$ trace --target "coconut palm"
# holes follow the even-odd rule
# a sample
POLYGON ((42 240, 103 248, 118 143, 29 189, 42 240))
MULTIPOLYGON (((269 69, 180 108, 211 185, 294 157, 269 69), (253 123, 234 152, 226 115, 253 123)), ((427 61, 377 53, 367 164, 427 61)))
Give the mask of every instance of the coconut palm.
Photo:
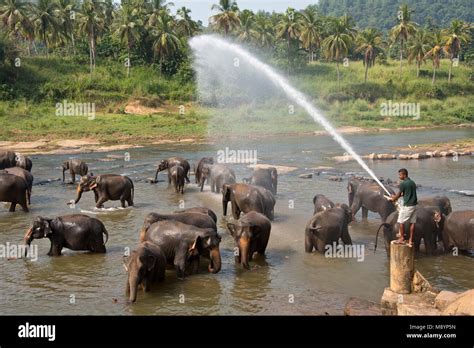
POLYGON ((127 48, 127 78, 130 74, 130 52, 132 47, 135 43, 139 41, 140 37, 140 28, 144 25, 141 19, 136 17, 134 11, 129 7, 122 7, 119 17, 119 23, 114 33, 127 48))
POLYGON ((417 79, 419 76, 420 68, 423 61, 425 61, 425 55, 430 49, 429 41, 430 43, 430 37, 427 31, 423 30, 418 30, 416 33, 408 43, 408 62, 410 63, 414 60, 416 61, 417 69, 417 79))
POLYGON ((377 55, 383 51, 382 44, 382 35, 377 29, 373 28, 368 28, 360 32, 356 40, 357 45, 356 52, 361 52, 365 55, 363 61, 365 68, 365 75, 364 82, 367 82, 368 74, 368 69, 374 65, 377 55))
POLYGON ((443 49, 445 53, 446 53, 450 60, 450 64, 448 76, 448 82, 451 81, 453 62, 454 59, 458 58, 461 48, 461 44, 465 44, 469 41, 470 33, 470 26, 459 20, 452 20, 450 27, 445 30, 444 33, 447 37, 447 39, 443 49))
MULTIPOLYGON (((173 2, 168 2, 165 0, 152 0, 150 4, 150 7, 148 11, 148 17, 147 24, 149 27, 153 27, 156 23, 158 19, 162 12, 169 14, 170 10, 169 7, 175 6, 173 2)), ((134 6, 135 9, 138 6, 134 6)))
POLYGON ((37 4, 31 4, 32 21, 34 25, 37 36, 40 37, 45 47, 47 56, 49 55, 48 48, 49 50, 49 45, 57 40, 59 31, 60 24, 57 16, 56 15, 56 11, 58 8, 58 3, 53 0, 38 0, 37 4))
POLYGON ((254 25, 254 30, 252 31, 253 41, 259 46, 263 48, 269 48, 273 46, 274 40, 274 34, 273 27, 270 20, 264 14, 260 13, 255 16, 254 25))
POLYGON ((432 85, 434 84, 436 76, 436 71, 440 66, 441 54, 442 56, 443 36, 441 32, 441 31, 437 30, 439 31, 435 31, 431 37, 430 50, 425 54, 424 59, 428 58, 432 58, 431 59, 433 63, 433 68, 432 85))
POLYGON ((177 10, 178 21, 177 24, 179 34, 185 37, 190 37, 194 35, 198 30, 198 25, 190 16, 191 10, 184 6, 177 10))
POLYGON ((229 33, 239 27, 241 23, 238 15, 239 11, 237 4, 235 0, 220 0, 218 4, 214 4, 211 9, 219 11, 220 12, 210 17, 209 20, 211 26, 217 30, 224 32, 224 36, 227 37, 229 33))
POLYGON ((61 40, 65 43, 71 41, 74 56, 76 54, 75 47, 75 38, 74 33, 76 17, 76 13, 78 12, 78 6, 76 0, 58 0, 57 15, 59 23, 60 33, 61 40))
POLYGON ((181 44, 180 40, 178 36, 175 31, 175 24, 173 18, 169 14, 165 12, 161 12, 156 21, 155 26, 151 28, 152 46, 153 51, 155 56, 159 59, 161 72, 163 68, 163 63, 165 59, 169 57, 179 49, 181 44))
POLYGON ((300 24, 301 30, 300 39, 302 43, 303 48, 309 51, 309 61, 312 62, 314 61, 314 53, 315 49, 319 48, 322 38, 322 23, 320 19, 316 10, 310 7, 304 10, 301 14, 301 19, 300 24))
POLYGON ((3 24, 7 29, 10 34, 15 37, 18 36, 22 22, 28 21, 28 14, 29 4, 20 0, 2 0, 0 3, 0 18, 3 24))
POLYGON ((240 13, 239 17, 241 24, 239 28, 237 33, 238 35, 238 40, 242 42, 250 42, 253 36, 254 17, 254 13, 249 10, 245 10, 240 13))
POLYGON ((399 7, 398 18, 398 24, 391 29, 390 34, 391 38, 393 42, 400 41, 400 74, 402 71, 402 67, 403 53, 404 45, 407 41, 416 31, 417 24, 411 21, 411 15, 412 11, 409 9, 408 5, 404 4, 399 7))
POLYGON ((287 71, 289 75, 290 69, 290 54, 291 44, 292 40, 296 40, 300 37, 300 32, 299 13, 292 8, 288 8, 278 24, 277 29, 277 37, 285 40, 287 44, 287 54, 288 66, 287 71))

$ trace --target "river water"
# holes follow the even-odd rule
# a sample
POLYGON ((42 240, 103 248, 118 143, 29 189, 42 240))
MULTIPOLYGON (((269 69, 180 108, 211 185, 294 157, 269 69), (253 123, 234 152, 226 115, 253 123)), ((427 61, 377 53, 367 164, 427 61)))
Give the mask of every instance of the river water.
MULTIPOLYGON (((126 174, 135 181, 135 207, 118 209, 119 202, 107 202, 103 211, 94 210, 93 193, 85 193, 76 208, 69 208, 66 203, 75 197, 75 186, 56 181, 34 186, 30 213, 9 213, 6 206, 0 203, 0 244, 20 243, 35 216, 55 217, 59 215, 82 212, 101 219, 110 233, 106 254, 97 255, 63 249, 63 257, 48 257, 49 240, 35 240, 39 253, 37 261, 21 259, 0 259, 0 313, 10 315, 30 314, 43 315, 67 314, 148 315, 279 314, 341 314, 346 301, 353 296, 378 302, 389 281, 388 262, 381 237, 378 250, 374 253, 375 234, 380 222, 378 215, 369 214, 369 222, 354 221, 349 227, 353 242, 365 246, 364 260, 360 262, 356 259, 327 258, 320 254, 305 254, 304 249, 304 228, 313 211, 312 198, 316 193, 323 193, 336 202, 347 203, 347 182, 331 182, 325 172, 310 179, 298 178, 299 174, 313 172, 310 168, 321 166, 334 167, 336 171, 361 173, 361 169, 354 161, 338 163, 330 158, 343 153, 330 137, 323 136, 280 136, 256 140, 246 139, 211 145, 163 145, 128 150, 130 161, 119 158, 125 152, 89 153, 78 156, 86 161, 94 174, 105 173, 126 174), (194 183, 187 185, 184 196, 176 195, 165 181, 165 173, 160 173, 160 183, 152 185, 145 180, 153 176, 158 160, 174 155, 180 155, 195 163, 203 156, 216 156, 216 151, 226 148, 257 150, 259 163, 298 167, 297 171, 280 175, 275 216, 266 257, 254 260, 252 272, 234 264, 232 239, 224 227, 220 195, 210 193, 208 187, 202 194, 194 183), (182 199, 186 208, 201 205, 213 208, 219 217, 219 233, 223 236, 221 246, 222 270, 214 275, 203 271, 182 281, 177 279, 173 270, 167 271, 166 280, 149 293, 139 292, 137 304, 127 304, 124 292, 127 275, 122 266, 122 258, 125 248, 133 248, 137 245, 139 231, 145 215, 151 211, 166 213, 178 209, 182 199)), ((419 197, 442 194, 450 198, 454 210, 474 209, 474 198, 450 191, 473 190, 474 156, 467 156, 455 161, 451 158, 433 159, 418 161, 390 161, 368 162, 370 168, 379 176, 396 179, 399 167, 407 167, 412 178, 422 186, 418 191, 419 197)), ((457 129, 347 135, 347 139, 359 154, 391 152, 393 147, 459 139, 474 136, 473 129, 457 129)), ((443 255, 427 257, 421 254, 416 260, 416 267, 436 287, 457 291, 474 287, 474 259, 464 256, 443 255)), ((61 177, 60 164, 71 155, 33 155, 35 183, 61 177)), ((239 180, 252 172, 246 165, 234 165, 239 180)))

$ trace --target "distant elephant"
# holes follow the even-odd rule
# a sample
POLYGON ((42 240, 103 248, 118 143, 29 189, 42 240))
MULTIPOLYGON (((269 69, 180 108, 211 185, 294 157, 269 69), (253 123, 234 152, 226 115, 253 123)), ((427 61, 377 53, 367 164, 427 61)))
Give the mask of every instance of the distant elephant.
POLYGON ((199 213, 207 215, 211 217, 213 221, 217 224, 217 216, 214 211, 208 208, 204 207, 193 207, 191 208, 183 209, 175 211, 173 212, 176 213, 199 213))
POLYGON ((226 216, 227 212, 227 207, 229 200, 231 203, 233 217, 237 220, 239 217, 241 212, 246 213, 253 211, 261 213, 271 220, 273 220, 274 214, 274 209, 275 201, 273 196, 270 191, 258 186, 240 183, 235 184, 225 184, 222 191, 223 195, 223 215, 226 216))
POLYGON ((193 274, 196 270, 195 265, 199 263, 199 257, 203 256, 211 260, 208 269, 210 273, 218 273, 221 268, 221 257, 219 249, 221 238, 214 229, 203 229, 190 225, 184 224, 178 221, 166 220, 168 221, 159 221, 151 225, 148 229, 145 236, 145 241, 153 242, 161 248, 165 254, 168 264, 173 265, 176 270, 178 278, 183 279, 186 274, 193 274))
POLYGON ((352 213, 349 207, 345 204, 341 204, 341 205, 318 212, 311 218, 306 227, 305 232, 305 250, 308 254, 314 250, 324 254, 327 245, 332 246, 334 242, 338 245, 340 238, 345 245, 351 245, 352 241, 348 230, 348 226, 352 219, 352 213))
MULTIPOLYGON (((396 210, 395 204, 384 197, 386 193, 380 186, 372 182, 364 182, 354 178, 350 178, 348 185, 348 189, 349 205, 352 211, 354 217, 360 208, 362 208, 362 215, 363 219, 367 219, 368 214, 368 210, 378 213, 384 222, 388 216, 396 210)), ((396 194, 392 189, 388 188, 388 191, 392 194, 396 194)))
POLYGON ((182 166, 177 165, 170 168, 169 169, 169 175, 170 173, 172 183, 175 188, 176 193, 179 193, 184 194, 185 178, 185 172, 182 166))
POLYGON ((474 210, 466 210, 462 211, 457 211, 453 212, 446 217, 442 229, 442 238, 445 250, 446 252, 451 251, 453 247, 457 247, 460 250, 467 251, 471 254, 474 253, 474 210))
POLYGON ((313 197, 314 211, 313 215, 317 213, 333 207, 335 206, 333 202, 324 195, 322 194, 317 194, 313 197))
POLYGON ((200 159, 197 166, 194 171, 195 173, 195 183, 199 185, 200 185, 201 181, 201 177, 202 171, 203 166, 207 164, 214 164, 214 160, 213 157, 204 157, 200 159))
POLYGON ((19 153, 16 153, 12 151, 0 151, 0 169, 4 169, 14 167, 20 167, 30 172, 32 168, 32 160, 27 157, 19 153))
POLYGON ((239 251, 238 255, 235 258, 236 263, 242 263, 243 268, 250 269, 249 263, 252 259, 254 252, 258 252, 259 254, 264 255, 269 240, 271 229, 271 221, 264 215, 254 211, 250 212, 245 214, 235 223, 228 223, 227 226, 234 240, 239 251))
MULTIPOLYGON (((422 238, 423 240, 426 253, 430 255, 436 251, 437 247, 437 236, 441 234, 441 227, 443 223, 444 216, 439 211, 438 207, 432 207, 416 206, 416 215, 417 215, 413 240, 415 252, 419 252, 422 238)), ((390 256, 390 245, 391 241, 398 239, 397 235, 399 232, 399 225, 397 222, 399 212, 395 211, 387 217, 387 219, 379 226, 376 237, 375 250, 377 247, 378 234, 383 227, 385 245, 387 256, 390 256)), ((408 239, 409 233, 409 225, 408 221, 405 225, 405 239, 408 239)))
POLYGON ((80 200, 83 192, 86 192, 91 190, 94 192, 96 205, 97 208, 102 208, 104 203, 109 200, 120 200, 122 208, 125 208, 125 202, 127 202, 129 206, 133 206, 134 190, 134 185, 131 179, 126 176, 111 174, 102 174, 104 175, 94 176, 88 175, 82 176, 77 188, 77 196, 74 203, 77 204, 80 200))
POLYGON ((63 182, 65 182, 65 170, 69 170, 71 177, 72 184, 73 183, 75 183, 76 178, 76 175, 80 175, 81 177, 87 175, 88 171, 88 165, 83 161, 79 159, 69 159, 62 164, 62 174, 63 182))
POLYGON ((157 182, 157 177, 159 172, 164 170, 168 170, 168 183, 171 183, 171 179, 170 168, 176 165, 183 167, 185 174, 185 179, 187 183, 191 183, 190 182, 188 175, 190 168, 189 162, 185 159, 181 157, 170 157, 170 158, 162 160, 158 166, 155 176, 155 177, 154 181, 157 182))
POLYGON ((151 291, 151 285, 155 283, 164 281, 167 261, 165 256, 160 247, 150 242, 145 242, 140 244, 138 248, 132 252, 126 261, 124 259, 124 266, 128 274, 126 286, 126 293, 131 303, 136 302, 138 286, 141 284, 145 292, 151 291))
POLYGON ((0 170, 0 173, 6 173, 10 174, 15 175, 22 178, 27 182, 28 190, 28 204, 32 205, 31 204, 31 199, 32 187, 34 179, 33 175, 28 171, 27 170, 20 167, 11 167, 13 168, 9 168, 2 170, 0 170))
POLYGON ((447 216, 448 215, 452 212, 452 208, 451 203, 448 197, 444 196, 436 196, 432 197, 419 198, 417 206, 434 206, 438 207, 441 213, 447 216))
POLYGON ((58 218, 49 219, 39 216, 33 221, 33 225, 26 233, 24 239, 27 246, 31 244, 32 240, 37 239, 48 238, 51 243, 51 247, 48 253, 49 256, 60 256, 63 247, 73 250, 87 250, 98 253, 106 253, 105 245, 108 239, 108 233, 104 225, 100 220, 81 214, 74 214, 56 217, 58 218), (107 236, 104 243, 103 235, 107 236))
POLYGON ((13 174, 5 173, 0 174, 0 202, 11 202, 9 212, 15 212, 16 206, 19 203, 24 212, 29 212, 27 203, 29 199, 29 191, 28 184, 25 179, 22 178, 13 174))
POLYGON ((236 183, 235 172, 230 168, 225 165, 221 164, 217 164, 213 165, 204 165, 201 171, 201 180, 200 184, 202 193, 204 185, 206 179, 209 179, 209 183, 211 188, 211 192, 220 193, 224 184, 232 184, 236 183))
POLYGON ((276 168, 272 167, 267 168, 261 168, 255 169, 250 180, 250 184, 255 185, 261 186, 265 188, 270 191, 273 195, 277 195, 278 176, 276 168))
POLYGON ((16 155, 17 157, 16 166, 24 169, 28 171, 29 172, 31 172, 32 166, 33 165, 31 160, 30 158, 18 153, 16 155))
POLYGON ((186 212, 170 214, 161 214, 151 212, 145 217, 143 225, 140 234, 140 241, 144 241, 146 232, 151 225, 156 222, 161 221, 169 220, 178 221, 185 224, 194 226, 200 228, 207 228, 212 229, 217 232, 217 227, 215 222, 209 215, 198 212, 186 212))

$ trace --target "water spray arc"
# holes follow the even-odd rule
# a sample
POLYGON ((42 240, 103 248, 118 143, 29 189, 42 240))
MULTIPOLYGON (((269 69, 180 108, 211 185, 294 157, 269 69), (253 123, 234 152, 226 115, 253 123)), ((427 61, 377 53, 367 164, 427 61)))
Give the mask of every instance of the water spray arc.
POLYGON ((388 191, 373 172, 356 152, 352 148, 348 142, 344 139, 326 119, 307 99, 305 95, 297 90, 282 76, 276 72, 268 65, 262 62, 240 46, 229 42, 213 35, 203 35, 193 38, 190 42, 190 46, 196 54, 214 49, 225 49, 242 58, 256 69, 263 73, 267 78, 284 91, 288 98, 292 100, 305 110, 316 122, 320 124, 343 149, 356 160, 358 164, 362 167, 389 196, 392 194, 388 191))

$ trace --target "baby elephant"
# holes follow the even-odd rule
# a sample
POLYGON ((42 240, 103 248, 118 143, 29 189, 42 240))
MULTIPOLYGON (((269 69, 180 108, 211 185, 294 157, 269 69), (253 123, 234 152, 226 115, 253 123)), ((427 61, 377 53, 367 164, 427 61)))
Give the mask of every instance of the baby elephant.
POLYGON ((48 256, 60 256, 63 247, 73 250, 88 250, 93 252, 102 253, 106 252, 105 244, 108 239, 108 233, 104 225, 100 220, 81 214, 73 214, 58 217, 54 219, 49 219, 39 216, 34 220, 33 225, 26 233, 24 238, 25 244, 29 246, 33 239, 37 239, 48 238, 52 244, 48 256), (103 240, 103 233, 106 237, 105 243, 103 240))
POLYGON ((175 188, 176 192, 176 193, 180 193, 183 194, 184 192, 185 179, 186 177, 184 168, 181 166, 177 165, 172 167, 169 170, 172 182, 175 188))
POLYGON ((250 269, 249 264, 255 251, 259 253, 259 254, 264 255, 270 235, 271 227, 271 221, 264 215, 255 211, 251 211, 244 215, 235 223, 228 223, 227 226, 231 234, 232 235, 239 250, 239 254, 235 257, 235 261, 242 264, 245 269, 250 269))
POLYGON ((165 277, 166 262, 166 258, 159 246, 149 242, 142 242, 138 248, 131 253, 127 260, 124 259, 124 266, 128 274, 126 286, 126 293, 132 303, 136 301, 138 286, 141 285, 146 293, 151 290, 151 285, 158 282, 163 282, 165 277))

